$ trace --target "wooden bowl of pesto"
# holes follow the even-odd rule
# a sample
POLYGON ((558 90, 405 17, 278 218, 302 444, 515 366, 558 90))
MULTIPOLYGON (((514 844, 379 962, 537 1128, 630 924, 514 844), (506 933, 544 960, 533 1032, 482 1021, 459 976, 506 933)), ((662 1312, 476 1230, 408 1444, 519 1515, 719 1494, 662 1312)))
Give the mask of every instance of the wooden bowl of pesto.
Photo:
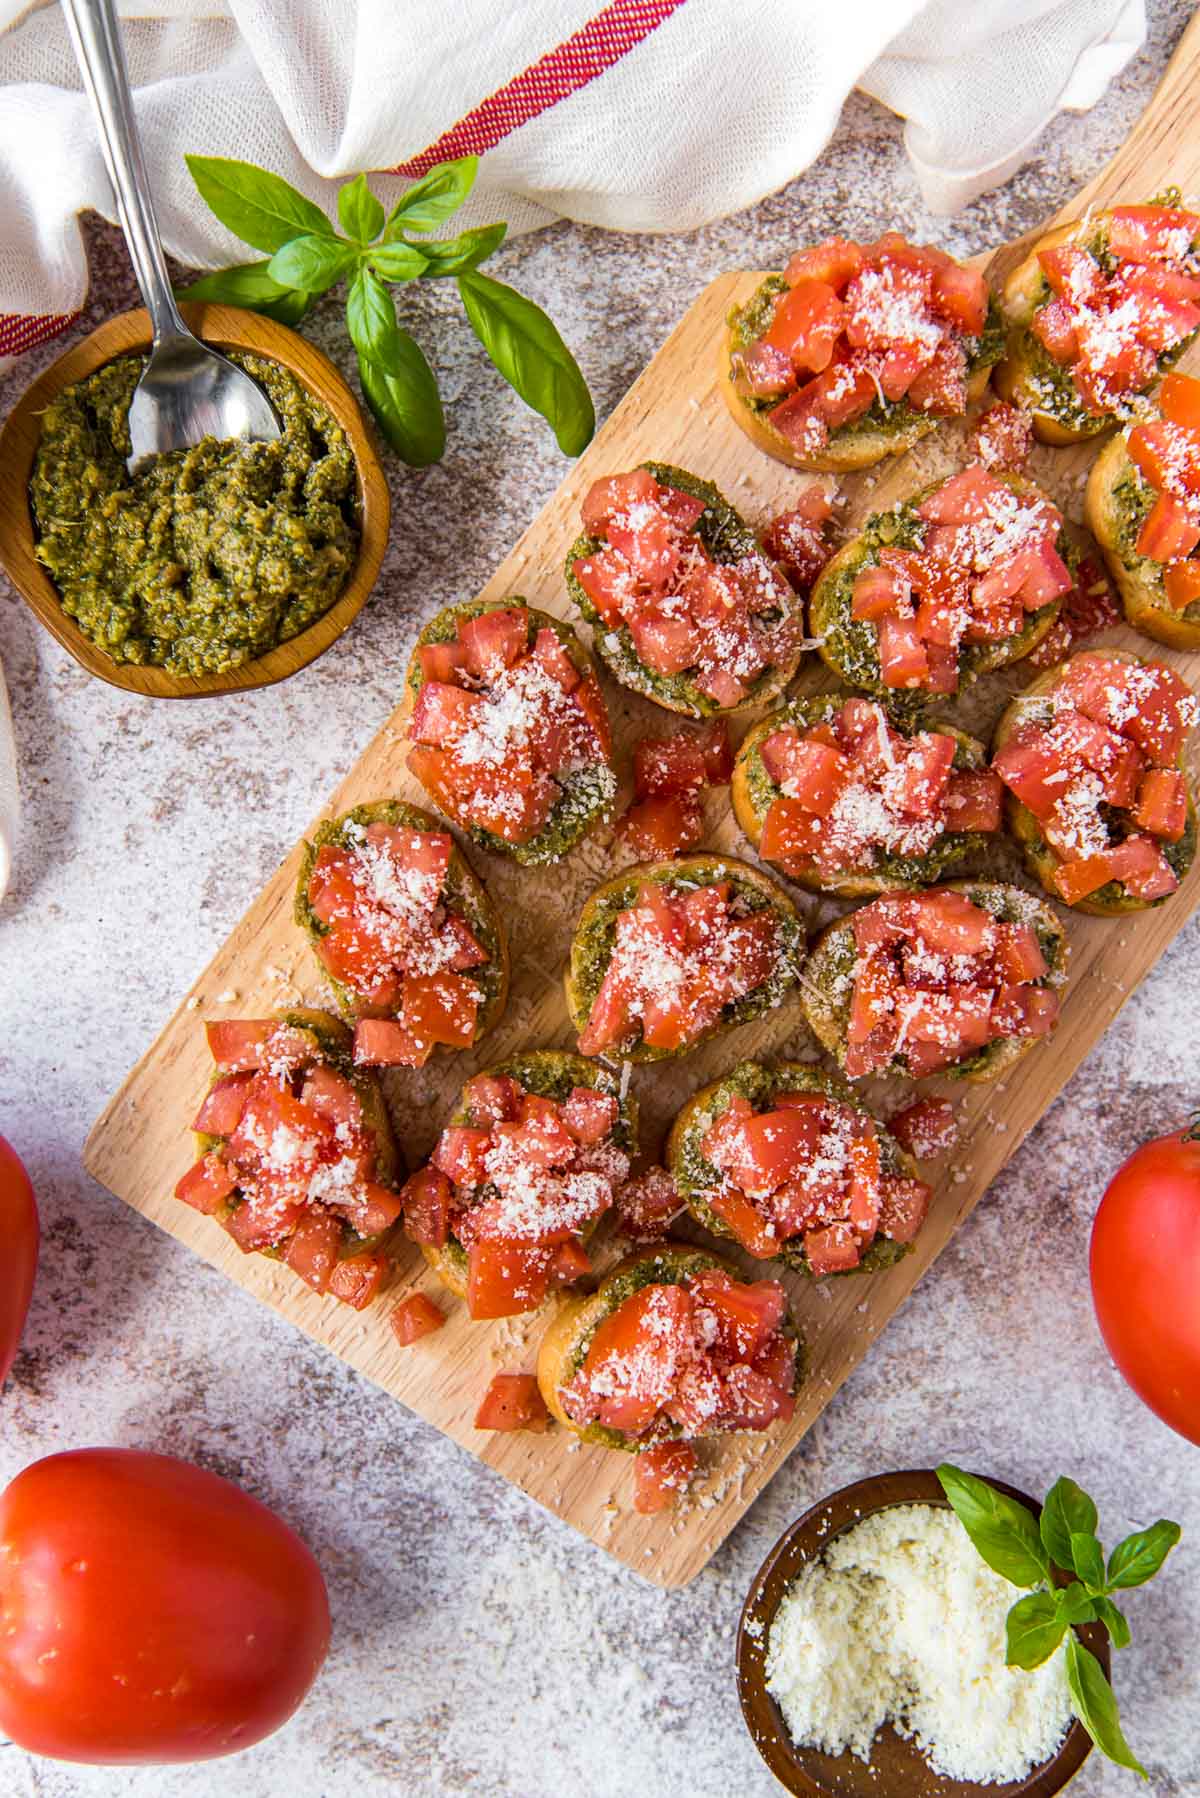
MULTIPOLYGON (((45 423, 74 408, 77 444, 104 424, 89 400, 82 410, 67 390, 91 395, 99 372, 115 366, 118 383, 150 345, 150 326, 144 309, 120 314, 68 349, 24 393, 0 431, 0 566, 40 621, 88 672, 120 688, 157 698, 197 697, 265 686, 286 678, 326 651, 358 613, 378 575, 389 528, 389 497, 379 457, 356 401, 335 367, 319 349, 281 324, 239 308, 192 304, 181 309, 197 336, 241 360, 266 384, 281 416, 287 460, 243 492, 228 478, 205 491, 203 458, 181 475, 171 468, 172 489, 129 503, 127 493, 114 499, 111 443, 106 464, 90 465, 81 449, 74 511, 61 521, 62 538, 38 532, 37 506, 46 514, 48 495, 71 486, 47 479, 55 465, 39 462, 45 423), (81 523, 92 507, 127 505, 126 517, 155 572, 148 606, 108 597, 106 554, 116 534, 83 536, 81 523), (91 632, 70 615, 46 560, 75 553, 84 600, 73 599, 91 632), (177 492, 190 502, 180 538, 203 562, 203 575, 182 574, 163 545, 178 527, 177 492), (290 434, 293 417, 303 423, 303 437, 290 434), (207 508, 200 529, 196 504, 207 508)), ((128 559, 115 565, 128 581, 128 559)))
MULTIPOLYGON (((767 1666, 771 1628, 786 1592, 808 1564, 820 1557, 832 1538, 868 1517, 895 1506, 927 1506, 950 1509, 934 1470, 908 1470, 867 1477, 839 1490, 804 1513, 777 1541, 753 1580, 742 1612, 736 1647, 737 1687, 744 1719, 757 1750, 783 1788, 799 1798, 1052 1798, 1069 1784, 1091 1752, 1091 1741, 1079 1720, 1071 1721, 1055 1753, 1018 1779, 985 1783, 943 1775, 931 1768, 914 1739, 899 1733, 889 1721, 875 1734, 869 1763, 847 1749, 837 1755, 792 1740, 781 1707, 768 1687, 767 1666)), ((1110 1672, 1108 1636, 1100 1624, 1087 1624, 1080 1632, 1083 1642, 1100 1661, 1106 1675, 1110 1672)), ((989 1481, 994 1487, 1039 1514, 1039 1504, 999 1479, 989 1481)))

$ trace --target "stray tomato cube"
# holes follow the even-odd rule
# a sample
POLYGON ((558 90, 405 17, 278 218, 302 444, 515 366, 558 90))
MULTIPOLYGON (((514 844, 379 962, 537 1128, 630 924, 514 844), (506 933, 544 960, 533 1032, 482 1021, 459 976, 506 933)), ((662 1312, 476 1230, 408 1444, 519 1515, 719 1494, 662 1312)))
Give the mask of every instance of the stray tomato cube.
POLYGON ((679 1496, 686 1491, 695 1476, 698 1465, 695 1450, 689 1442, 682 1440, 671 1440, 638 1452, 634 1465, 634 1509, 640 1514, 649 1515, 671 1508, 679 1496))
POLYGON ((340 1259, 335 1265, 329 1280, 328 1292, 356 1310, 363 1310, 373 1301, 383 1283, 388 1267, 387 1255, 382 1251, 364 1251, 340 1259))
POLYGON ((959 1131, 958 1118, 953 1104, 946 1099, 924 1098, 911 1103, 888 1120, 887 1130, 916 1160, 927 1160, 946 1154, 957 1142, 959 1131))
POLYGON ((441 1309, 424 1293, 415 1293, 401 1301, 392 1311, 389 1321, 399 1344, 406 1346, 442 1328, 447 1319, 441 1309))
POLYGON ((503 1432, 526 1430, 541 1433, 548 1428, 550 1418, 535 1377, 528 1374, 498 1373, 492 1380, 476 1412, 475 1428, 503 1432))

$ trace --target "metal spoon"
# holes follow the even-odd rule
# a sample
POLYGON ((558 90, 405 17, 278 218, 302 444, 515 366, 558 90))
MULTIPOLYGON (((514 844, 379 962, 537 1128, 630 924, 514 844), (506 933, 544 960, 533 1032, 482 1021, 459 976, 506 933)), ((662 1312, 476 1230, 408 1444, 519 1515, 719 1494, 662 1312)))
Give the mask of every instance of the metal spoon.
POLYGON ((196 445, 205 437, 270 441, 280 436, 280 426, 266 394, 252 378, 189 331, 177 310, 165 264, 135 117, 113 0, 63 0, 63 9, 84 82, 96 116, 103 151, 135 273, 153 328, 153 345, 127 415, 132 450, 126 464, 131 474, 151 456, 196 445))

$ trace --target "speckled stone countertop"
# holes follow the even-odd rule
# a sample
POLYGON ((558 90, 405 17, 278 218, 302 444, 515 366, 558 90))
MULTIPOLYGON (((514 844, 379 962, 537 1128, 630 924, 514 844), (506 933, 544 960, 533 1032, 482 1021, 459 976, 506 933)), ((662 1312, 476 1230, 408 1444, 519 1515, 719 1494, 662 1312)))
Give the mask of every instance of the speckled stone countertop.
MULTIPOLYGON (((202 1461, 277 1506, 310 1541, 328 1577, 334 1613, 333 1654, 305 1708, 279 1735, 237 1759, 183 1769, 95 1770, 36 1761, 0 1741, 2 1798, 132 1793, 138 1798, 362 1798, 387 1791, 513 1798, 767 1798, 776 1790, 741 1725, 732 1676, 737 1611, 756 1566, 785 1524, 825 1493, 868 1472, 953 1459, 1039 1492, 1066 1469, 1097 1495, 1106 1538, 1167 1513, 1186 1533, 1166 1578, 1130 1599, 1136 1644, 1118 1665, 1118 1692, 1156 1795, 1200 1795, 1200 1691, 1193 1658, 1200 1633, 1200 1454, 1145 1412, 1112 1369, 1094 1327, 1085 1264, 1090 1217, 1107 1176, 1140 1139, 1175 1123, 1198 1101, 1194 1020, 1200 1016, 1200 923, 1195 919, 706 1572, 684 1591, 667 1595, 640 1582, 94 1185, 80 1169, 80 1145, 103 1102, 393 705, 417 620, 476 589, 564 475, 551 438, 493 375, 444 294, 411 293, 448 403, 451 437, 445 462, 422 475, 394 471, 395 522, 382 578, 358 622, 324 659, 282 686, 232 699, 175 706, 141 701, 86 677, 7 593, 0 602, 0 635, 22 761, 24 816, 15 887, 0 909, 0 1127, 28 1161, 43 1212, 43 1259, 28 1332, 0 1413, 0 1483, 42 1454, 90 1442, 150 1446, 202 1461)), ((509 246, 488 266, 546 304, 578 354, 606 415, 704 283, 727 267, 776 265, 782 248, 833 231, 871 236, 890 225, 968 253, 1035 225, 1116 150, 1144 105, 1191 10, 1186 0, 1157 0, 1148 49, 1089 117, 1058 119, 1014 182, 949 223, 923 215, 892 117, 856 98, 816 167, 752 211, 681 239, 642 240, 561 226, 509 246)), ((120 239, 107 230, 92 233, 93 294, 81 330, 137 300, 120 239)), ((1115 1798, 1137 1782, 1093 1757, 1073 1789, 1082 1798, 1115 1798)), ((2 411, 60 344, 25 359, 0 386, 2 411)), ((329 302, 310 325, 325 349, 347 362, 329 302)))

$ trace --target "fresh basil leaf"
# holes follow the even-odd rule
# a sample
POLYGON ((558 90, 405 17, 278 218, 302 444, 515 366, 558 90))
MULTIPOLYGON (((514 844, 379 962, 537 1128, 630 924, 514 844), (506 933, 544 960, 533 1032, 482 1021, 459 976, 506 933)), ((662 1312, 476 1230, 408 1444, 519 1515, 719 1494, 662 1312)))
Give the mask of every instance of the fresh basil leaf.
POLYGON ((511 288, 472 270, 457 276, 457 284, 471 326, 498 370, 528 405, 550 422, 563 454, 578 456, 590 440, 595 429, 595 414, 589 390, 576 362, 550 319, 536 305, 511 288))
POLYGON ((1097 1595, 1092 1600, 1097 1619, 1105 1624, 1114 1648, 1119 1650, 1127 1646, 1131 1639, 1130 1627, 1124 1614, 1107 1596, 1097 1595))
POLYGON ((375 245, 369 252, 370 266, 384 279, 393 282, 404 282, 418 278, 426 272, 428 265, 423 245, 421 249, 402 241, 375 245))
POLYGON ((357 243, 364 245, 371 243, 378 235, 384 224, 384 210, 380 202, 370 189, 365 174, 361 173, 339 190, 337 203, 339 220, 348 237, 357 243))
POLYGON ((339 239, 316 236, 305 236, 294 239, 275 253, 267 267, 271 277, 284 285, 322 294, 356 267, 358 253, 354 247, 339 239))
POLYGON ((432 240, 421 246, 427 261, 429 277, 442 277, 457 274, 475 268, 498 248, 507 233, 507 223, 498 223, 471 229, 452 239, 432 240))
POLYGON ((397 332, 394 303, 388 290, 369 269, 359 268, 348 289, 346 312, 348 331, 359 356, 367 358, 382 368, 387 368, 395 356, 394 342, 397 332))
POLYGON ((438 164, 404 193, 389 214, 384 233, 384 241, 390 241, 405 231, 422 233, 432 231, 458 210, 474 185, 479 158, 470 155, 453 161, 438 164))
POLYGON ((1103 1548, 1094 1534, 1072 1531, 1070 1537, 1071 1563, 1079 1577, 1093 1593, 1103 1591, 1105 1584, 1105 1566, 1103 1548))
POLYGON ((395 373, 360 355, 359 370, 363 392, 386 440, 411 467, 424 467, 439 460, 445 449, 445 422, 436 380, 417 342, 404 330, 397 327, 391 361, 395 373))
POLYGON ((185 159, 199 193, 219 221, 244 242, 270 255, 297 236, 311 235, 334 236, 332 224, 320 208, 281 177, 241 160, 187 155, 185 159))
POLYGON ((1008 1612, 1006 1623, 1006 1661, 1008 1665, 1030 1670, 1042 1664, 1058 1647, 1068 1626, 1060 1614, 1055 1595, 1046 1591, 1034 1591, 1015 1603, 1008 1612))
POLYGON ((1108 1564, 1107 1581, 1110 1590, 1133 1588, 1146 1583, 1159 1571, 1167 1555, 1179 1540, 1182 1532, 1178 1523, 1160 1519, 1147 1530, 1133 1533, 1114 1548, 1108 1564))
POLYGON ((1055 1563, 1065 1571, 1072 1571, 1070 1536, 1074 1532, 1094 1534, 1098 1523, 1098 1511, 1092 1499, 1072 1480, 1064 1476, 1055 1482, 1047 1495, 1041 1514, 1039 1527, 1042 1540, 1055 1563))
POLYGON ((227 304, 242 307, 289 324, 297 323, 309 309, 311 298, 307 292, 280 285, 270 277, 266 260, 235 266, 208 274, 189 285, 175 289, 177 298, 187 301, 227 304))
POLYGON ((1097 1615, 1095 1598, 1079 1580, 1074 1580, 1065 1588, 1057 1589, 1054 1594, 1059 1615, 1066 1624, 1075 1625, 1093 1621, 1097 1615))
POLYGON ((1071 1631, 1067 1638, 1066 1669, 1074 1712, 1099 1750, 1111 1760, 1148 1778, 1146 1770, 1132 1753, 1123 1735, 1115 1696, 1099 1662, 1071 1631))
POLYGON ((996 1490, 990 1484, 947 1463, 937 1468, 937 1476, 950 1503, 984 1561, 1014 1585, 1033 1588, 1049 1575, 1049 1557, 1039 1535, 1037 1522, 1026 1506, 996 1490))

